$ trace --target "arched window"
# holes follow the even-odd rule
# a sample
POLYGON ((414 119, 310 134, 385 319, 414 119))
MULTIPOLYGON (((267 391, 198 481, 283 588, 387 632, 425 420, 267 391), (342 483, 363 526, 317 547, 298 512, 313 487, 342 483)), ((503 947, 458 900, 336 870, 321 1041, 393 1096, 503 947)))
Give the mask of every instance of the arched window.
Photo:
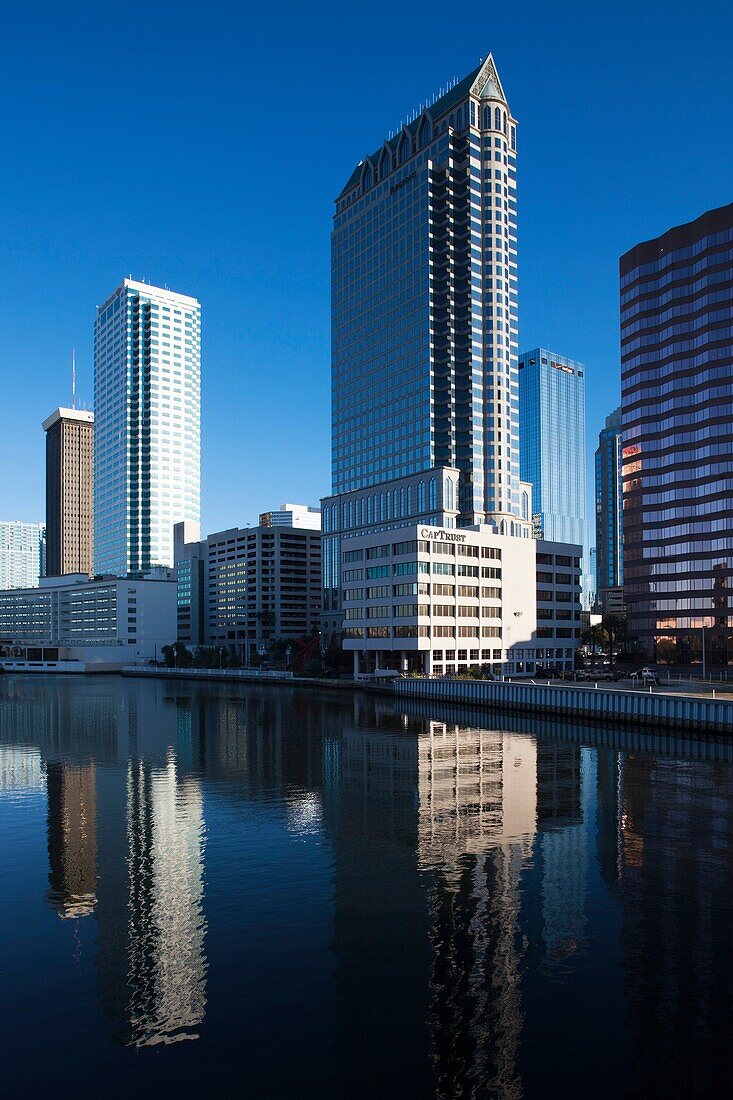
POLYGON ((379 178, 383 179, 390 173, 392 168, 391 157, 388 153, 385 152, 381 160, 379 178))
POLYGON ((423 513, 426 509, 426 489, 424 480, 422 478, 418 484, 418 501, 417 505, 418 513, 423 513))
POLYGON ((476 124, 476 103, 472 100, 470 102, 470 120, 472 125, 476 124))
POLYGON ((451 129, 455 129, 455 121, 454 116, 455 115, 451 114, 449 120, 449 126, 451 129))
POLYGON ((386 497, 386 505, 385 518, 388 520, 392 518, 391 509, 391 493, 387 490, 386 497))
POLYGON ((510 533, 512 537, 515 536, 515 525, 513 520, 510 525, 510 533))
POLYGON ((522 517, 525 521, 529 519, 529 501, 528 494, 526 491, 522 491, 522 502, 521 506, 522 510, 522 517))
POLYGON ((483 107, 483 129, 491 129, 491 109, 489 105, 483 107))
POLYGON ((406 495, 406 515, 411 516, 413 512, 413 492, 412 485, 408 485, 406 495))
POLYGON ((393 492, 393 504, 392 513, 394 519, 399 518, 399 496, 398 491, 396 488, 393 492))
POLYGON ((335 532, 338 528, 338 521, 337 504, 334 502, 331 507, 331 530, 335 532))
POLYGON ((447 477, 445 480, 444 491, 444 508, 447 510, 454 510, 454 484, 451 478, 447 477))
POLYGON ((342 529, 348 529, 348 502, 344 501, 342 505, 342 529))
POLYGON ((431 131, 431 123, 428 117, 424 115, 421 125, 419 137, 419 144, 421 149, 431 141, 432 132, 431 131))
POLYGON ((403 163, 411 156, 412 150, 410 137, 406 134, 404 134, 400 150, 400 163, 403 163))
POLYGON ((367 496, 366 501, 366 506, 364 510, 364 522, 367 524, 371 523, 371 498, 367 496))
POLYGON ((373 179, 373 175, 371 165, 367 165, 363 178, 363 188, 365 191, 372 186, 373 179))
POLYGON ((516 127, 512 125, 511 130, 511 149, 516 152, 516 127))
POLYGON ((429 481, 429 508, 433 509, 437 508, 437 480, 435 476, 432 476, 429 481))
POLYGON ((505 135, 507 134, 507 117, 505 112, 502 112, 502 128, 505 135))
POLYGON ((399 517, 402 518, 405 516, 405 494, 404 487, 399 488, 399 517))
POLYGON ((494 129, 499 130, 501 129, 501 112, 499 107, 496 107, 494 111, 494 129))
POLYGON ((502 519, 500 526, 500 532, 502 535, 506 535, 506 521, 502 519))

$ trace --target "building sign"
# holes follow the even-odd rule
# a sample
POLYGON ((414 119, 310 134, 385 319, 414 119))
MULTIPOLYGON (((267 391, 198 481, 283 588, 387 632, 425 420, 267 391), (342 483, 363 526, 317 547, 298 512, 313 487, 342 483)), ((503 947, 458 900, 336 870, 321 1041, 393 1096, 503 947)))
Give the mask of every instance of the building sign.
POLYGON ((451 542, 458 542, 462 543, 466 542, 466 535, 455 531, 429 527, 424 527, 420 529, 420 539, 429 540, 451 542))
POLYGON ((407 184, 407 182, 415 178, 418 173, 414 170, 401 180, 394 184, 390 188, 390 194, 393 194, 398 191, 407 184))

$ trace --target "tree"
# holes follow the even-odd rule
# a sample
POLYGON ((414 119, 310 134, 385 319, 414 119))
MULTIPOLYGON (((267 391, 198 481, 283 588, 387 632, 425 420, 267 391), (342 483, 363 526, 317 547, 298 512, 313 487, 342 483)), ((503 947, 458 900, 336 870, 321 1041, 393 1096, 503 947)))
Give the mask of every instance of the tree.
POLYGON ((166 645, 162 647, 161 653, 166 667, 174 667, 175 663, 175 655, 173 645, 166 645))

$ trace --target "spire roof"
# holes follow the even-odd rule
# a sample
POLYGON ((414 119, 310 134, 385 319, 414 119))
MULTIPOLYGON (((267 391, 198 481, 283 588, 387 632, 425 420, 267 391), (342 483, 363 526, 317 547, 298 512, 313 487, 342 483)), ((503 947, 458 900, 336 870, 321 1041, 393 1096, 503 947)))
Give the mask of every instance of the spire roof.
MULTIPOLYGON (((458 105, 470 94, 482 98, 495 98, 507 102, 492 55, 490 53, 480 66, 426 108, 403 129, 414 136, 417 132, 421 119, 425 113, 434 120, 442 116, 458 105)), ((339 197, 356 185, 361 176, 365 161, 376 164, 385 146, 395 150, 399 141, 402 130, 357 165, 340 193, 339 197)))

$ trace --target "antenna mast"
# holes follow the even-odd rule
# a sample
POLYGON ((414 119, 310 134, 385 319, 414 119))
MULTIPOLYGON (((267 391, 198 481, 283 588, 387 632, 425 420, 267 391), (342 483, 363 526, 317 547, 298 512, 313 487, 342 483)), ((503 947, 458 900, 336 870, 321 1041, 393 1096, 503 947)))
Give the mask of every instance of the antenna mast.
POLYGON ((72 349, 72 409, 76 409, 76 381, 75 358, 75 349, 72 349))

